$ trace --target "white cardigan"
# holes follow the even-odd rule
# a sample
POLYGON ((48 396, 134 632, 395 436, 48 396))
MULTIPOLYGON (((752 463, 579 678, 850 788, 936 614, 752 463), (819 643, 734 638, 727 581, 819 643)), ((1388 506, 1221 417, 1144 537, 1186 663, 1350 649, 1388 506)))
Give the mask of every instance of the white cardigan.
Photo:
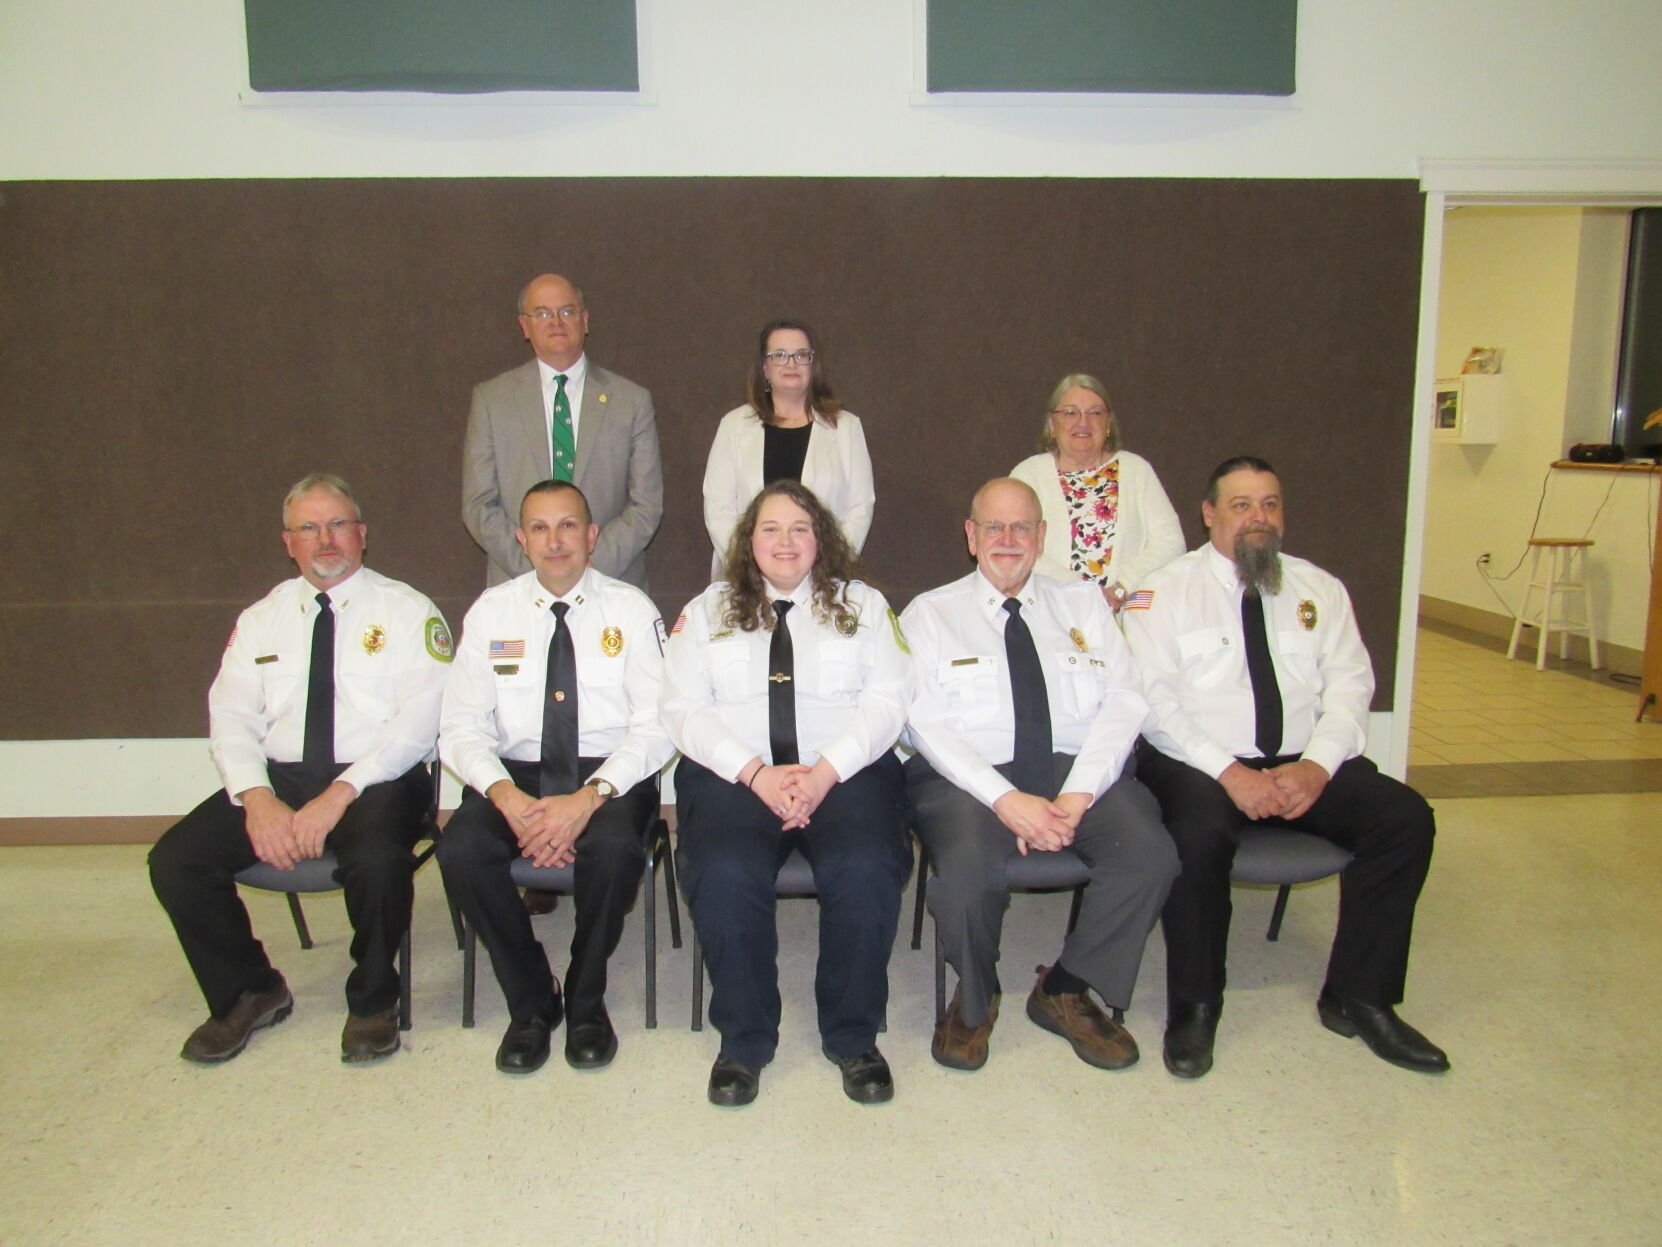
MULTIPOLYGON (((1151 465, 1141 457, 1123 449, 1116 454, 1119 467, 1118 516, 1113 554, 1109 567, 1109 583, 1134 590, 1148 574, 1183 554, 1186 550, 1179 520, 1151 465)), ((1030 485, 1038 495, 1047 528, 1046 540, 1035 570, 1065 583, 1082 577, 1070 568, 1071 528, 1054 455, 1044 451, 1018 463, 1009 475, 1030 485)))
MULTIPOLYGON (((862 549, 873 518, 875 495, 871 464, 860 419, 844 409, 833 428, 817 418, 813 422, 800 480, 838 518, 844 533, 855 553, 862 549)), ((714 570, 718 570, 738 518, 763 486, 764 426, 748 403, 726 414, 720 423, 708 457, 703 487, 705 525, 715 550, 714 570)))

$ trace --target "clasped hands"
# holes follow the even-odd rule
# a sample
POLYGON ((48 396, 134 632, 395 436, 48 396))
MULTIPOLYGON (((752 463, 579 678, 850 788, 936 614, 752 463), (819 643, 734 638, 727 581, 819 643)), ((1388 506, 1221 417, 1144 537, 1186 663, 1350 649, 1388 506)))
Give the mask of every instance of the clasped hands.
POLYGON ((1322 792, 1331 776, 1317 763, 1302 759, 1262 771, 1252 769, 1238 762, 1231 763, 1217 778, 1238 809, 1255 821, 1271 818, 1295 819, 1305 814, 1322 792))
POLYGON ((261 861, 282 870, 291 869, 301 861, 315 859, 322 854, 326 839, 357 795, 357 791, 351 784, 336 779, 317 796, 297 810, 285 803, 268 787, 251 788, 238 794, 245 810, 245 827, 255 856, 261 861))
POLYGON ((595 788, 586 785, 569 794, 539 798, 534 798, 504 778, 492 784, 486 794, 506 820, 524 856, 536 867, 563 867, 575 860, 576 842, 603 799, 595 788))
POLYGON ((822 758, 811 767, 799 764, 781 765, 760 764, 749 770, 748 787, 768 809, 782 820, 782 830, 789 831, 805 827, 839 778, 831 764, 822 758))
POLYGON ((1025 856, 1030 850, 1055 851, 1068 846, 1073 842, 1079 822, 1092 803, 1091 795, 1078 792, 1062 792, 1053 801, 1040 796, 1013 789, 993 803, 993 811, 1009 831, 1016 837, 1018 852, 1025 856))

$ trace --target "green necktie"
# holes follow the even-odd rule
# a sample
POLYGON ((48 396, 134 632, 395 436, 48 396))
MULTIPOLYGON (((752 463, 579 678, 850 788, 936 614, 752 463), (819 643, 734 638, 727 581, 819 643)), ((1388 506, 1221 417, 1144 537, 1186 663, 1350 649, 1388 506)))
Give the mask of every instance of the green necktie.
POLYGON ((562 481, 573 481, 575 466, 575 446, 570 406, 566 390, 567 375, 558 373, 555 378, 557 389, 553 402, 552 439, 552 479, 562 481))

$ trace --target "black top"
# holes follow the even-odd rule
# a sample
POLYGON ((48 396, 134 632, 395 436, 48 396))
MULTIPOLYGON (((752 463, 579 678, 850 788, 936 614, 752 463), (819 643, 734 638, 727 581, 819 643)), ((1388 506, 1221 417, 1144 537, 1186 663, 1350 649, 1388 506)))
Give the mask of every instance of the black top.
POLYGON ((800 482, 813 424, 812 420, 800 427, 786 427, 770 424, 764 426, 764 459, 763 464, 764 486, 782 478, 800 482))

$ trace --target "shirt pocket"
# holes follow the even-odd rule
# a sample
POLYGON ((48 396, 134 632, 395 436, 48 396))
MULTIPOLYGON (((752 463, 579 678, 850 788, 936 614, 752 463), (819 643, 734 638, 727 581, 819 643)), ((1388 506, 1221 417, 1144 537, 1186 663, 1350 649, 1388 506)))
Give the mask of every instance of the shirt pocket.
POLYGON ((298 708, 302 710, 306 687, 303 678, 303 663, 292 655, 276 655, 272 661, 259 663, 256 668, 260 678, 264 711, 268 721, 274 721, 299 697, 298 708))
POLYGON ((938 665, 937 678, 947 710, 963 724, 987 723, 996 719, 1008 698, 999 683, 1003 680, 1003 666, 999 659, 990 655, 969 655, 943 660, 938 665))
POLYGON ((1239 644, 1220 627, 1187 631, 1178 636, 1179 656, 1185 683, 1196 688, 1216 687, 1229 681, 1239 644))
POLYGON ((1314 632, 1298 629, 1277 631, 1278 657, 1283 668, 1307 687, 1319 687, 1320 651, 1319 641, 1314 632))
POLYGON ((869 665, 865 647, 856 639, 835 638, 822 640, 818 647, 817 681, 820 694, 828 698, 850 698, 858 694, 864 686, 866 672, 869 665))
POLYGON ((705 658, 714 695, 717 702, 736 703, 748 701, 759 695, 751 670, 753 647, 751 638, 747 636, 736 636, 730 639, 712 643, 706 649, 705 658))
POLYGON ((1046 656, 1050 687, 1055 690, 1059 704, 1053 710, 1076 720, 1093 719, 1102 701, 1102 682, 1099 668, 1093 667, 1087 655, 1075 649, 1055 651, 1046 656))
POLYGON ((381 721, 391 718, 394 711, 395 678, 384 653, 372 655, 347 651, 340 659, 337 677, 337 696, 370 718, 381 721))

